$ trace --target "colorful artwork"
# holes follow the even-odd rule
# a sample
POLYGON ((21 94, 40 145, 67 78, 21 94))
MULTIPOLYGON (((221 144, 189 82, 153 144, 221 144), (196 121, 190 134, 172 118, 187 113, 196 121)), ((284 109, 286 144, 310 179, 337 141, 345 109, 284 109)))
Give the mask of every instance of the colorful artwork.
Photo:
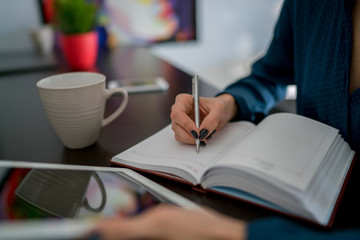
POLYGON ((114 33, 120 43, 145 44, 162 42, 167 41, 181 41, 194 40, 196 36, 195 5, 195 0, 129 0, 125 1, 111 0, 104 1, 105 7, 109 17, 109 30, 114 33))

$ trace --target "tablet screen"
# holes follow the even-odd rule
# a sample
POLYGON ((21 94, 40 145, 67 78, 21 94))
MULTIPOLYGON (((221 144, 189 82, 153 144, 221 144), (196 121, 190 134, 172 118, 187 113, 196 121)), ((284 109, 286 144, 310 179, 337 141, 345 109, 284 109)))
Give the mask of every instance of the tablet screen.
POLYGON ((77 170, 30 168, 24 168, 2 167, 0 170, 0 221, 58 218, 90 218, 122 216, 131 216, 139 213, 146 209, 162 202, 160 198, 144 187, 131 180, 123 174, 116 172, 77 170))

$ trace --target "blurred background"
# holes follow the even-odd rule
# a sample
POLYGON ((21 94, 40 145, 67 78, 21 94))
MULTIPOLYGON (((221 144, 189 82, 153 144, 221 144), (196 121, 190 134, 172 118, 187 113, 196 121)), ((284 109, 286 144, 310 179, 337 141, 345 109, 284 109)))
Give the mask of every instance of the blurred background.
MULTIPOLYGON (((202 79, 218 89, 222 89, 231 82, 249 73, 252 62, 263 55, 271 39, 275 23, 284 0, 227 0, 223 1, 209 0, 94 0, 100 6, 97 19, 98 31, 101 37, 100 46, 112 48, 124 45, 139 45, 149 49, 152 53, 190 74, 199 74, 202 79)), ((51 0, 4 0, 0 9, 0 58, 10 53, 40 51, 44 54, 57 48, 56 33, 52 27, 52 17, 51 0), (49 38, 53 44, 42 43, 33 35, 48 34, 49 28, 53 38, 49 38)), ((295 98, 296 91, 293 87, 289 89, 287 98, 295 98)))

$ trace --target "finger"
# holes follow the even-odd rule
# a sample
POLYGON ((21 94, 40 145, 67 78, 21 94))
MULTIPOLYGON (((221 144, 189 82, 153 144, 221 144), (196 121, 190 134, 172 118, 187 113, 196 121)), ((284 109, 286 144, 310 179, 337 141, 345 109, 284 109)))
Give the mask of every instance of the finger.
MULTIPOLYGON (((181 94, 177 95, 174 103, 172 107, 172 112, 178 112, 187 115, 193 114, 194 103, 193 100, 192 96, 188 94, 181 94)), ((182 119, 173 119, 177 121, 180 120, 182 119)), ((179 115, 177 116, 181 117, 183 116, 179 115)))
POLYGON ((215 129, 211 132, 212 133, 208 135, 205 140, 209 140, 216 132, 216 129, 215 129))
POLYGON ((164 222, 170 222, 166 219, 173 219, 174 211, 179 211, 175 207, 164 204, 161 204, 157 206, 148 209, 141 214, 132 217, 124 218, 117 217, 108 219, 101 221, 99 225, 92 231, 93 235, 102 237, 100 238, 102 239, 110 240, 115 239, 159 239, 164 239, 164 230, 163 228, 164 222))
POLYGON ((172 122, 172 129, 174 132, 175 137, 176 141, 188 144, 195 144, 195 138, 197 138, 198 134, 195 130, 191 130, 190 133, 188 131, 178 124, 174 122, 172 122))
POLYGON ((150 222, 148 220, 144 219, 144 215, 140 215, 140 217, 128 218, 129 219, 118 218, 114 218, 102 221, 92 232, 94 236, 100 236, 100 239, 109 240, 113 240, 118 239, 116 240, 127 239, 125 240, 134 239, 143 239, 147 238, 152 239, 157 239, 158 234, 157 229, 152 227, 150 222))
POLYGON ((199 136, 200 140, 207 139, 213 134, 215 133, 219 123, 219 117, 215 114, 211 112, 203 119, 203 120, 200 126, 200 134, 199 136))
POLYGON ((194 109, 192 96, 188 94, 179 94, 176 98, 175 102, 171 109, 171 112, 170 117, 172 121, 173 127, 173 131, 174 131, 176 135, 178 135, 180 139, 184 138, 183 140, 179 140, 187 143, 194 142, 189 137, 193 136, 194 138, 194 135, 192 135, 192 131, 198 134, 199 133, 193 119, 194 118, 194 114, 193 109, 194 109), (184 134, 184 132, 180 129, 182 128, 189 134, 184 134), (180 126, 181 128, 177 127, 180 126))
MULTIPOLYGON (((181 127, 189 133, 187 134, 191 134, 192 129, 193 130, 197 133, 199 133, 199 131, 194 122, 193 119, 186 115, 187 116, 182 117, 181 121, 177 121, 172 119, 172 122, 175 123, 181 127)), ((176 112, 175 114, 177 114, 176 112)))

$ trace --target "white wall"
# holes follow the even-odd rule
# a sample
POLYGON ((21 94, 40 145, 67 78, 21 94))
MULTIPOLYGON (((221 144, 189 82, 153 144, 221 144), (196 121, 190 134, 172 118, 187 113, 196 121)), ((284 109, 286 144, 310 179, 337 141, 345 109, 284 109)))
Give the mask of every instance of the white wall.
POLYGON ((221 89, 234 80, 245 75, 249 72, 249 67, 255 58, 263 54, 267 47, 272 36, 274 26, 283 2, 283 0, 226 0, 222 1, 216 0, 196 0, 198 9, 198 31, 199 41, 195 43, 161 44, 152 48, 153 53, 191 74, 199 74, 202 79, 207 81, 215 87, 221 89))
POLYGON ((37 0, 2 0, 0 8, 0 53, 7 52, 29 50, 33 50, 34 46, 29 35, 30 30, 37 28, 41 25, 40 13, 39 12, 37 0))

